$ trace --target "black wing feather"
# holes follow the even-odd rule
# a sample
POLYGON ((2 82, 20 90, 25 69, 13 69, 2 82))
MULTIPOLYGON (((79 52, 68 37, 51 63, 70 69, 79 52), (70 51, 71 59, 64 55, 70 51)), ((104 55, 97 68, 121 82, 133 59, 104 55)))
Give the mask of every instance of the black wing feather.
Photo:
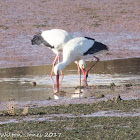
POLYGON ((95 41, 95 39, 88 37, 84 37, 87 39, 89 39, 95 41))
POLYGON ((99 42, 96 42, 95 40, 95 42, 91 48, 86 52, 85 51, 84 55, 93 54, 99 52, 103 50, 107 50, 106 51, 110 49, 105 45, 99 42))

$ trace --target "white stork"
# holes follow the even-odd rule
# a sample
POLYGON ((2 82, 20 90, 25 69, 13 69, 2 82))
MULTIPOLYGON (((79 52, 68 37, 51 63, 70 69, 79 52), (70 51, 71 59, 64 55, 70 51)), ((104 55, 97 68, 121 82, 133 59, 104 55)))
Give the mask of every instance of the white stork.
MULTIPOLYGON (((51 74, 51 78, 52 78, 54 66, 55 66, 57 59, 59 64, 60 58, 59 60, 59 55, 63 50, 64 45, 70 40, 74 38, 73 37, 72 34, 64 30, 60 29, 50 29, 52 30, 47 30, 33 36, 33 39, 31 41, 32 45, 43 45, 51 49, 56 55, 55 60, 54 58, 51 74)), ((80 61, 84 63, 80 63, 78 66, 78 62, 77 64, 78 68, 80 66, 81 67, 85 65, 85 62, 84 61, 80 61)), ((62 76, 63 78, 63 73, 62 76)))
POLYGON ((82 69, 84 74, 84 76, 85 78, 88 73, 92 68, 99 60, 99 58, 95 56, 98 53, 100 53, 104 51, 108 51, 108 47, 105 45, 99 42, 98 42, 91 38, 87 37, 78 37, 73 39, 72 39, 64 46, 63 51, 63 61, 60 63, 56 65, 55 64, 54 71, 54 72, 56 76, 57 88, 57 92, 59 92, 59 74, 61 70, 62 70, 68 65, 72 62, 75 61, 79 61, 80 59, 84 59, 92 57, 95 57, 97 61, 86 71, 82 69))

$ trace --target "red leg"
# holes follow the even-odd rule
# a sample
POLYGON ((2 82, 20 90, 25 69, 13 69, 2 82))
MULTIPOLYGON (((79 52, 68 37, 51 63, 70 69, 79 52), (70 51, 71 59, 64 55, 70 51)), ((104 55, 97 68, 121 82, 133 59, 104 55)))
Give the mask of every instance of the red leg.
POLYGON ((81 70, 79 66, 79 62, 77 60, 77 64, 76 62, 77 66, 79 75, 79 93, 81 93, 81 70))
POLYGON ((59 54, 57 54, 53 62, 52 70, 50 76, 53 82, 52 76, 53 74, 54 67, 58 58, 59 58, 59 54))
POLYGON ((81 93, 81 69, 79 69, 79 93, 81 93))
MULTIPOLYGON (((62 87, 62 83, 64 76, 63 77, 63 72, 61 70, 61 75, 62 77, 60 83, 60 89, 62 87)), ((58 55, 58 63, 60 63, 60 57, 58 55)))
POLYGON ((94 56, 94 59, 95 57, 97 61, 86 71, 84 71, 82 70, 84 74, 84 80, 82 81, 86 82, 87 81, 88 73, 99 61, 100 59, 98 57, 94 56))
POLYGON ((78 64, 77 65, 78 73, 80 72, 80 69, 78 61, 74 63, 78 64))
MULTIPOLYGON (((61 75, 62 77, 61 82, 63 80, 64 76, 63 77, 63 72, 61 70, 61 75)), ((58 55, 58 63, 60 63, 60 57, 58 55)))
POLYGON ((86 70, 85 69, 81 69, 84 76, 83 83, 84 86, 87 86, 87 80, 88 74, 86 70))

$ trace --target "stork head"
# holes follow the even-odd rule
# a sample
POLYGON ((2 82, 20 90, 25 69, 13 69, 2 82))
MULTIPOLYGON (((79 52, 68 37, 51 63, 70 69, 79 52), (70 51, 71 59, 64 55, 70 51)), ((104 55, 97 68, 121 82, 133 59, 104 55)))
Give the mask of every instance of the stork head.
POLYGON ((85 69, 86 68, 86 64, 84 60, 79 60, 79 65, 80 69, 85 69))
POLYGON ((33 40, 32 38, 31 43, 33 45, 41 45, 43 40, 43 36, 42 38, 41 33, 38 34, 33 36, 33 40))
POLYGON ((85 67, 86 69, 86 64, 84 60, 78 60, 80 61, 75 61, 76 65, 77 63, 79 67, 82 71, 82 72, 84 76, 86 71, 85 67))

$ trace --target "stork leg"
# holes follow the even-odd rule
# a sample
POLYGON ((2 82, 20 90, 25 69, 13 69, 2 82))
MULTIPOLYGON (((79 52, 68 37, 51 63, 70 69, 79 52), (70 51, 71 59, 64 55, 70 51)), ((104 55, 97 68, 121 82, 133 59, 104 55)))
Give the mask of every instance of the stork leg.
POLYGON ((77 62, 77 66, 79 75, 79 93, 81 93, 81 70, 79 66, 79 62, 77 62))
MULTIPOLYGON (((53 82, 54 83, 54 81, 52 77, 53 75, 54 67, 56 64, 57 59, 59 64, 60 63, 60 59, 59 54, 57 54, 53 62, 53 64, 50 76, 53 82)), ((62 86, 62 81, 64 76, 63 75, 62 70, 61 73, 61 77, 62 75, 61 84, 62 86)), ((53 88, 55 89, 55 85, 53 84, 53 88)))
MULTIPOLYGON (((61 70, 61 75, 62 77, 61 82, 63 80, 64 76, 63 77, 63 72, 61 70)), ((60 57, 58 55, 58 63, 60 63, 60 57)))
POLYGON ((53 64, 51 74, 50 76, 53 82, 52 74, 53 76, 54 67, 58 58, 59 58, 59 54, 57 54, 53 62, 53 64))
POLYGON ((79 93, 81 93, 81 68, 79 71, 79 93))
POLYGON ((97 61, 86 71, 85 72, 82 68, 82 72, 84 73, 84 80, 83 78, 84 84, 85 82, 87 86, 87 81, 88 73, 99 61, 100 59, 98 57, 94 56, 94 57, 97 61))
MULTIPOLYGON (((62 87, 62 83, 64 76, 63 77, 63 72, 61 70, 61 75, 62 77, 60 83, 60 89, 62 87)), ((58 55, 58 63, 60 63, 60 57, 58 55)))
POLYGON ((50 76, 52 80, 53 84, 54 94, 56 91, 56 89, 53 78, 52 77, 54 69, 54 67, 59 56, 58 54, 57 54, 53 62, 52 68, 50 76))

